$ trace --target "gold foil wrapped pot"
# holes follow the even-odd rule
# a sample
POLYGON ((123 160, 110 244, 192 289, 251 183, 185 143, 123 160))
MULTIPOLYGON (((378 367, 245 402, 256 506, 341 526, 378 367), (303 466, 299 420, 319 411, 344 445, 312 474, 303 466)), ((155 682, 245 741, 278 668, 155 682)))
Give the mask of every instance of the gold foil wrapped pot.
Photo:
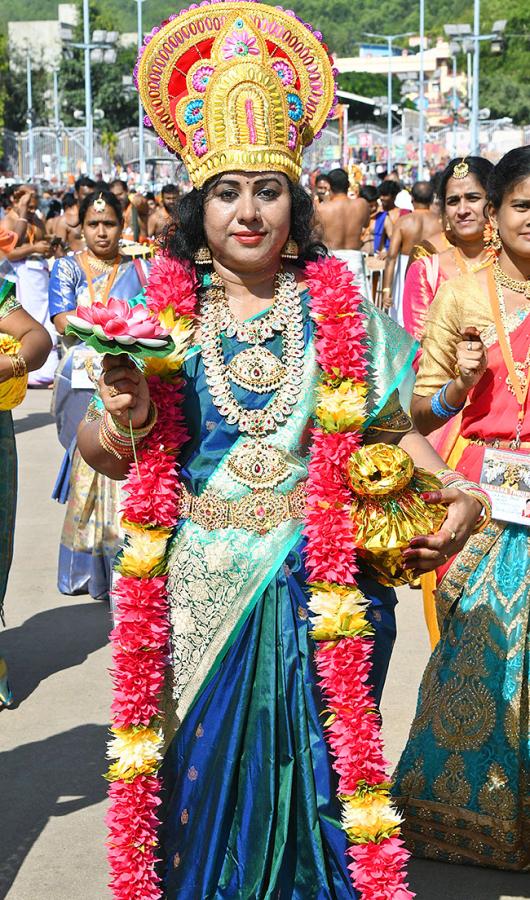
POLYGON ((432 474, 415 466, 411 457, 399 447, 380 443, 363 447, 351 456, 348 463, 348 480, 353 493, 351 514, 356 526, 356 540, 359 554, 365 561, 377 581, 390 587, 411 582, 416 578, 411 569, 405 569, 402 553, 409 545, 412 538, 437 532, 448 514, 445 505, 428 503, 420 497, 423 492, 439 490, 443 487, 440 481, 432 474))

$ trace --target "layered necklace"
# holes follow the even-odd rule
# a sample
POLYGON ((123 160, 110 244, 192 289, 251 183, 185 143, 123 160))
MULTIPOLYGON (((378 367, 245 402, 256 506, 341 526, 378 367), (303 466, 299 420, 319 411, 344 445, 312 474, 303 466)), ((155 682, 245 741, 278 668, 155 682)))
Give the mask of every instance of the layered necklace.
POLYGON ((276 275, 273 305, 263 316, 242 322, 238 321, 230 311, 223 283, 216 273, 212 275, 202 307, 201 341, 206 380, 214 404, 229 425, 237 425, 240 432, 258 438, 276 431, 291 414, 301 391, 304 361, 304 343, 302 305, 294 275, 281 271, 276 275), (246 408, 234 397, 231 382, 258 394, 274 392, 274 396, 263 409, 246 408), (236 355, 228 364, 225 360, 222 339, 223 334, 249 346, 236 355), (282 355, 280 359, 262 345, 276 334, 281 334, 283 339, 282 355))
POLYGON ((500 266, 497 259, 493 264, 493 272, 496 283, 513 291, 524 295, 528 301, 530 299, 530 279, 520 280, 512 278, 505 273, 500 266))
POLYGON ((519 293, 526 294, 526 286, 529 282, 518 281, 507 276, 496 261, 488 273, 490 300, 499 342, 502 354, 508 372, 506 383, 509 390, 516 398, 519 408, 517 420, 514 448, 519 446, 526 403, 530 385, 530 348, 523 361, 515 361, 510 336, 510 322, 505 302, 503 288, 505 286, 519 293))

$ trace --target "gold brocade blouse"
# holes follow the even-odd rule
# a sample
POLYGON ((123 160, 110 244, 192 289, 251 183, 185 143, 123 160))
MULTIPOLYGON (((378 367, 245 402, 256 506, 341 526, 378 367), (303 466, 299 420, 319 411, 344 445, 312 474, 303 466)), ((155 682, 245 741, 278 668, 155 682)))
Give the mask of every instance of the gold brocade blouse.
MULTIPOLYGON (((446 383, 455 377, 456 355, 457 344, 462 340, 462 332, 473 326, 478 329, 486 346, 490 346, 497 339, 489 299, 482 289, 474 274, 468 273, 447 280, 440 286, 428 311, 422 343, 422 355, 413 393, 422 396, 431 396, 446 383)), ((514 327, 519 323, 515 316, 514 327)))

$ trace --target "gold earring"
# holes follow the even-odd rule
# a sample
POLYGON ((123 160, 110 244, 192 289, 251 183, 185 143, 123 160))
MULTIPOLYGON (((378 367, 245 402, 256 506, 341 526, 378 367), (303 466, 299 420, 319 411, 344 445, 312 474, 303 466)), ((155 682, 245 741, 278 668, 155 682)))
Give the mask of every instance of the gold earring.
POLYGON ((298 259, 299 255, 299 248, 297 243, 290 236, 283 248, 281 255, 282 259, 289 259, 294 260, 298 259))
POLYGON ((446 231, 451 231, 451 226, 449 222, 447 222, 445 228, 446 231))
POLYGON ((194 260, 195 264, 200 266, 205 265, 210 265, 212 262, 212 258, 210 250, 208 246, 204 245, 199 248, 196 252, 194 256, 194 260))
POLYGON ((502 244, 497 225, 493 223, 489 220, 486 224, 484 230, 484 242, 485 246, 497 252, 502 249, 502 244))

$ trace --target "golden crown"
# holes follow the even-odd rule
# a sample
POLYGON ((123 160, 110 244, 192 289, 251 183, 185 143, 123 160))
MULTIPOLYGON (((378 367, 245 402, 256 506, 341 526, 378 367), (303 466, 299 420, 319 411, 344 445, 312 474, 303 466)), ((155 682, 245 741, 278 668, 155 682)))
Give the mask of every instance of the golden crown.
POLYGON ((302 168, 302 152, 319 134, 336 105, 335 71, 321 34, 295 17, 294 13, 249 0, 240 2, 216 0, 192 7, 169 19, 146 36, 135 72, 136 83, 146 112, 145 123, 157 131, 160 143, 181 157, 195 187, 201 187, 212 175, 228 171, 281 171, 294 181, 299 179, 302 168))

